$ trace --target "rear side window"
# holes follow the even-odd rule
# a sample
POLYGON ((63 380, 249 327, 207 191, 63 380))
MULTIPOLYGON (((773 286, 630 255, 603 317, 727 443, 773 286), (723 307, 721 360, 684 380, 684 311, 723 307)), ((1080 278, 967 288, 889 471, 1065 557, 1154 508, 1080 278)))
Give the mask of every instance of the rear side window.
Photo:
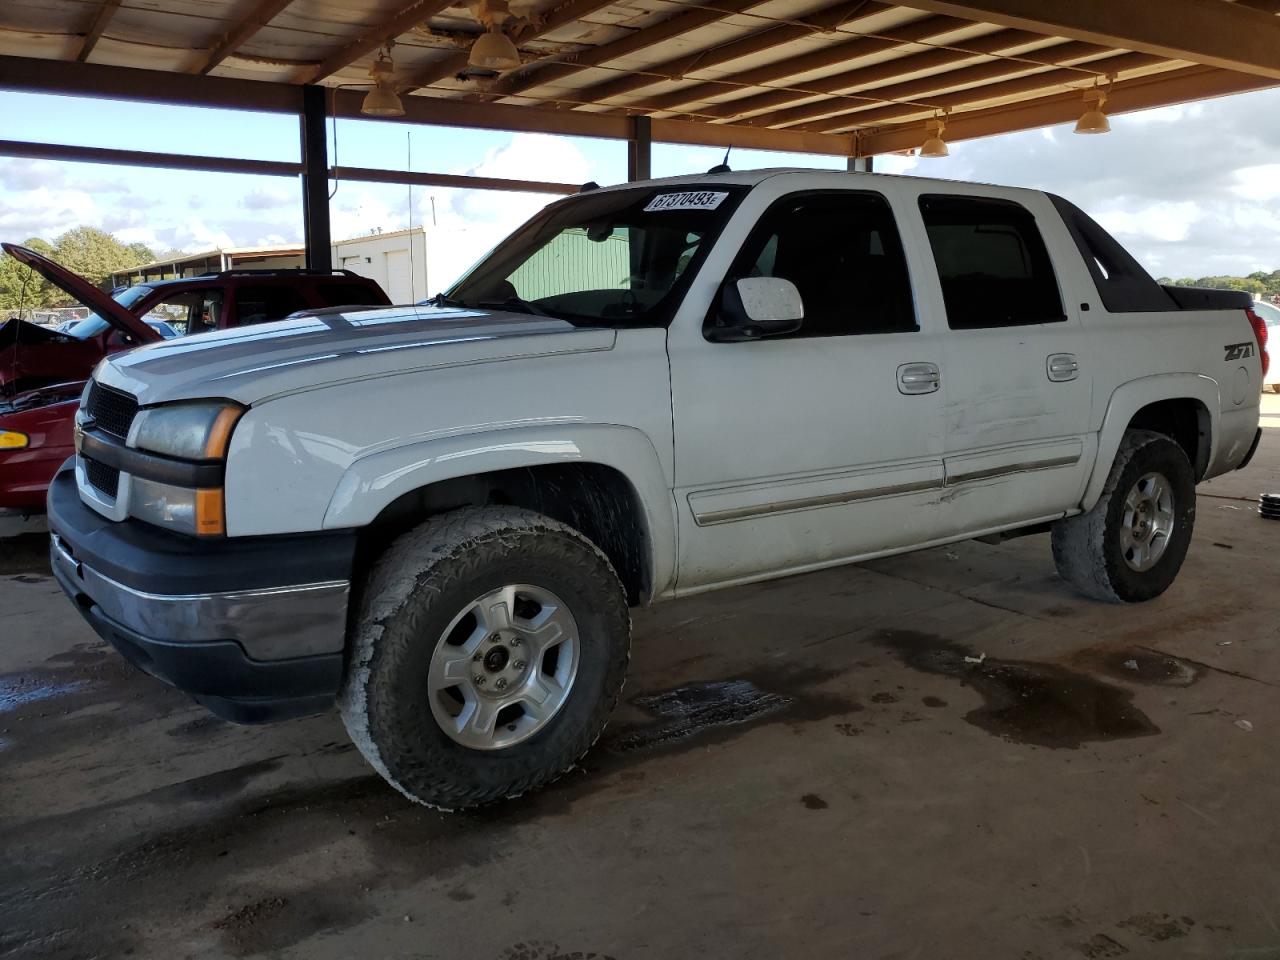
POLYGON ((1062 197, 1050 194, 1049 198, 1062 217, 1090 273, 1103 305, 1108 312, 1159 312, 1177 310, 1178 306, 1171 297, 1116 240, 1089 216, 1062 197))
POLYGON ((332 282, 330 283, 316 283, 314 290, 317 298, 326 306, 383 305, 386 299, 377 295, 371 285, 351 282, 332 282))
POLYGON ((1066 320, 1052 264, 1033 216, 1023 206, 1010 201, 984 198, 929 195, 920 197, 920 206, 938 272, 950 329, 974 329, 1057 322, 1066 320))
POLYGON ((239 286, 236 290, 236 326, 242 326, 278 320, 294 312, 306 309, 310 306, 297 288, 283 285, 253 284, 239 286))
POLYGON ((803 193, 784 197, 768 209, 751 235, 732 271, 733 278, 772 276, 792 280, 800 294, 804 309, 803 324, 791 337, 822 337, 912 331, 917 328, 908 271, 894 216, 885 198, 879 194, 847 191, 803 193))

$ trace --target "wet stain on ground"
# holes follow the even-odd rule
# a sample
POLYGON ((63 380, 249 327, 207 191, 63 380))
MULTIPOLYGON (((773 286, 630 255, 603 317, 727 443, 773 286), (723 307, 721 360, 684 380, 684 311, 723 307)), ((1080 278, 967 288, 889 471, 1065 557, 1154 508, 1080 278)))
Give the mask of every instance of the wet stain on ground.
POLYGON ((1128 955, 1129 951, 1125 946, 1106 934, 1099 933, 1092 936, 1089 940, 1073 945, 1076 951, 1089 960, 1104 960, 1104 958, 1115 958, 1128 955))
POLYGON ((870 699, 872 703, 881 704, 890 704, 897 703, 899 699, 896 695, 886 692, 879 692, 872 695, 870 699))
POLYGON ((1160 731, 1132 702, 1132 693, 1088 675, 1051 664, 989 658, 980 663, 965 662, 971 651, 942 637, 918 632, 885 630, 874 636, 874 642, 894 652, 907 666, 927 673, 952 678, 980 693, 985 704, 967 714, 965 720, 979 728, 1012 741, 1050 748, 1077 748, 1083 743, 1147 736, 1160 731))
POLYGON ((763 722, 778 721, 798 724, 863 709, 849 700, 809 690, 832 678, 837 673, 811 669, 793 671, 775 669, 734 679, 686 684, 671 690, 638 695, 630 701, 631 705, 656 718, 657 722, 626 725, 606 734, 598 750, 614 757, 663 747, 672 748, 686 745, 704 745, 727 738, 763 722))
POLYGON ((807 810, 823 810, 828 808, 829 804, 822 798, 818 795, 813 793, 809 793, 801 796, 801 802, 807 810))
POLYGON ((1074 662, 1106 674, 1120 681, 1150 685, 1188 687, 1200 678, 1202 671, 1197 666, 1175 657, 1145 648, 1131 648, 1118 650, 1084 651, 1073 658, 1074 662))
POLYGON ((1133 916, 1116 924, 1119 928, 1129 930, 1153 943, 1162 942, 1187 936, 1190 927, 1194 926, 1194 920, 1189 917, 1175 917, 1168 914, 1147 913, 1133 916))
POLYGON ((932 708, 943 708, 947 706, 947 701, 937 696, 926 696, 922 699, 922 703, 926 706, 932 708))
POLYGON ((351 899, 342 897, 335 891, 311 889, 298 896, 269 895, 241 906, 211 924, 212 929, 218 932, 224 947, 231 954, 241 957, 276 952, 330 930, 350 927, 368 914, 354 907, 351 899))
POLYGON ((505 949, 498 955, 497 960, 615 960, 610 956, 592 951, 570 950, 562 949, 558 943, 547 941, 529 941, 517 943, 505 949))
POLYGON ((84 680, 69 679, 60 681, 41 674, 0 676, 0 713, 7 713, 24 706, 69 695, 87 684, 84 680))
POLYGON ((607 744, 607 749, 615 753, 625 753, 686 739, 713 728, 746 723, 783 710, 792 702, 790 697, 761 690, 745 679, 688 684, 668 691, 637 696, 631 701, 633 705, 662 721, 615 735, 607 744))

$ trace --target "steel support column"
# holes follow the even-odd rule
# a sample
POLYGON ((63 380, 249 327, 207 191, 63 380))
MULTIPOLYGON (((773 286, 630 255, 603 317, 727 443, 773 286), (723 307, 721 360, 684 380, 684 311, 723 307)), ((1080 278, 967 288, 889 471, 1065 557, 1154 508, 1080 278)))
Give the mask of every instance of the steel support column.
POLYGON ((315 85, 303 87, 301 129, 304 171, 302 177, 304 214, 305 262, 308 269, 331 269, 331 232, 330 228, 325 88, 315 85))
POLYGON ((632 119, 633 128, 628 143, 628 181, 635 181, 651 179, 652 119, 647 116, 637 116, 632 119))

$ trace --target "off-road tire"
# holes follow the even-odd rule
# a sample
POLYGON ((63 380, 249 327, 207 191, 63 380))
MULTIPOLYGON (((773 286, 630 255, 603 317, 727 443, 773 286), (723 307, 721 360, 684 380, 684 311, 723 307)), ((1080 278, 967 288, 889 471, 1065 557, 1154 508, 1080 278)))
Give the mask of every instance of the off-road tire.
POLYGON ((1194 471, 1183 448, 1167 436, 1147 430, 1130 430, 1125 433, 1099 500, 1089 512, 1055 522, 1052 528, 1052 550, 1058 574, 1080 592, 1094 599, 1110 602, 1142 602, 1159 596, 1172 584, 1185 558, 1193 532, 1196 501, 1194 471), (1152 568, 1140 572, 1128 566, 1119 545, 1125 497, 1140 477, 1157 471, 1167 478, 1173 491, 1175 524, 1163 553, 1152 568))
POLYGON ((385 550, 368 575, 352 626, 339 708, 350 737, 368 762, 394 787, 414 802, 446 810, 465 809, 522 794, 551 782, 572 766, 599 737, 617 701, 629 662, 630 614, 620 579, 604 554, 576 530, 533 511, 512 507, 463 508, 436 516, 398 538, 385 550), (428 701, 426 680, 433 649, 451 621, 469 602, 504 583, 535 583, 555 592, 570 607, 579 627, 580 660, 572 689, 559 712, 530 738, 501 750, 476 750, 454 741, 436 722, 428 701))

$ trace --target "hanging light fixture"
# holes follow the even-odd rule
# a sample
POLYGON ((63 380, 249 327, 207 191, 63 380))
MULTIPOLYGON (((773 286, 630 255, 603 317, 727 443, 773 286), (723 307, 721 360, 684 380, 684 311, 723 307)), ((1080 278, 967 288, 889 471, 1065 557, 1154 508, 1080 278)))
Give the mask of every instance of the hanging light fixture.
POLYGON ((1107 98, 1106 91, 1099 87, 1095 87, 1084 91, 1084 111, 1075 125, 1074 132, 1078 134, 1097 134, 1109 132, 1110 126, 1108 118, 1103 109, 1107 98))
POLYGON ((361 113, 368 116, 385 117, 396 117, 403 116, 405 112, 401 99, 396 92, 392 78, 394 73, 394 63, 390 56, 389 47, 383 50, 370 68, 369 75, 374 84, 362 102, 361 113))
POLYGON ((926 122, 926 131, 928 135, 920 149, 919 156, 923 158, 939 158, 949 156, 949 149, 943 138, 943 133, 945 129, 945 116, 939 116, 926 122))
POLYGON ((468 59, 468 65, 478 70, 500 72, 515 69, 521 65, 519 51, 514 43, 503 30, 502 24, 510 14, 506 0, 485 0, 481 4, 478 17, 486 27, 486 32, 477 37, 472 46, 468 59))

